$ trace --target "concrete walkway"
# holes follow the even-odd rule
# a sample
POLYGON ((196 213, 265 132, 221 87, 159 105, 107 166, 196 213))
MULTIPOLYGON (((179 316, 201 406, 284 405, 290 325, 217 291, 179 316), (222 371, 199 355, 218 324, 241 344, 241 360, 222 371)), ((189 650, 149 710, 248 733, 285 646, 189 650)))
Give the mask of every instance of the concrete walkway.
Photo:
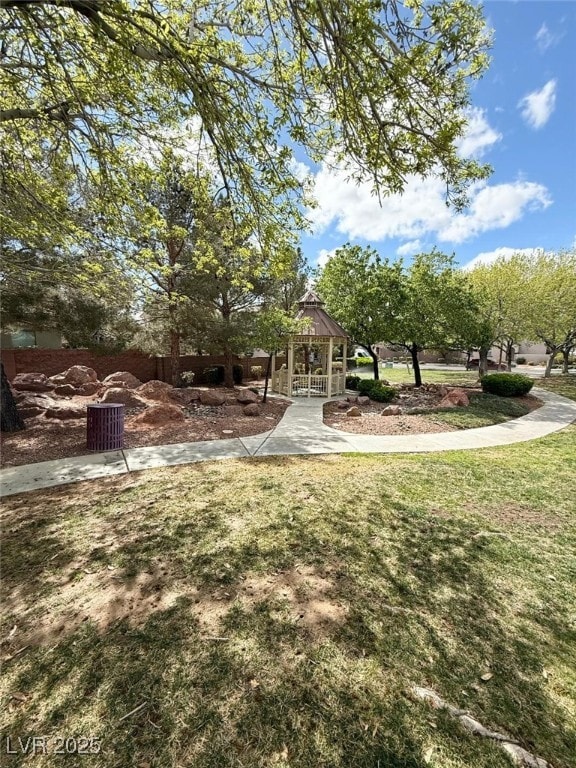
POLYGON ((273 430, 251 437, 146 447, 69 458, 3 469, 0 473, 0 497, 84 480, 112 476, 152 468, 210 460, 283 455, 302 455, 363 452, 368 453, 413 453, 483 448, 507 445, 539 438, 562 429, 576 419, 576 402, 536 388, 532 391, 545 403, 542 407, 524 416, 499 425, 461 431, 418 435, 378 436, 347 433, 323 425, 322 409, 326 400, 318 398, 296 399, 273 430))

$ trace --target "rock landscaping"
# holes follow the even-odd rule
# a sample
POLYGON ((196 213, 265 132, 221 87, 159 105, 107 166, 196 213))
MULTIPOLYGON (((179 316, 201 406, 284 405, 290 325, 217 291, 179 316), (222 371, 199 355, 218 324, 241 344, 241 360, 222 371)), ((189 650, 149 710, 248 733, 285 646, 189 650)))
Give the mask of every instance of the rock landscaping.
POLYGON ((2 466, 12 466, 86 454, 86 407, 92 403, 122 403, 125 407, 125 448, 220 439, 253 435, 272 429, 281 418, 287 406, 287 401, 269 397, 264 405, 259 395, 246 387, 229 389, 223 387, 199 388, 175 388, 165 382, 154 380, 142 383, 129 372, 121 371, 111 374, 100 382, 94 369, 83 366, 73 366, 67 370, 49 378, 39 373, 18 374, 11 384, 17 406, 26 423, 26 430, 1 435, 2 453, 2 466))
MULTIPOLYGON (((470 387, 451 387, 441 384, 426 384, 418 388, 411 384, 403 384, 394 387, 395 393, 392 404, 376 401, 367 396, 350 395, 344 400, 329 402, 324 407, 324 422, 327 426, 347 432, 376 435, 419 434, 452 431, 463 428, 478 426, 474 423, 467 424, 451 423, 440 416, 450 410, 465 412, 471 405, 478 406, 472 398, 483 395, 480 386, 470 387)), ((516 398, 524 407, 523 414, 542 404, 533 397, 516 398)), ((503 417, 492 423, 508 419, 503 417)))

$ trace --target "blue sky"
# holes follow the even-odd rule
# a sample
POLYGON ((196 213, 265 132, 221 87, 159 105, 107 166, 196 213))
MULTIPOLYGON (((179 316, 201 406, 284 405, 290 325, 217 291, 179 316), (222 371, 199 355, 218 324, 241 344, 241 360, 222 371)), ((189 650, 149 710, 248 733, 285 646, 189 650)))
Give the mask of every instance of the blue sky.
POLYGON ((313 169, 318 207, 312 214, 315 232, 302 238, 302 249, 312 266, 322 265, 334 250, 346 242, 370 245, 391 260, 434 248, 454 254, 459 265, 486 262, 522 249, 558 250, 576 245, 576 3, 570 0, 496 0, 483 3, 485 16, 494 33, 491 65, 482 79, 472 85, 469 131, 460 150, 492 165, 493 176, 472 190, 470 208, 460 214, 446 209, 440 184, 434 180, 411 182, 403 195, 385 199, 382 209, 367 188, 346 182, 344 177, 319 166, 313 169))

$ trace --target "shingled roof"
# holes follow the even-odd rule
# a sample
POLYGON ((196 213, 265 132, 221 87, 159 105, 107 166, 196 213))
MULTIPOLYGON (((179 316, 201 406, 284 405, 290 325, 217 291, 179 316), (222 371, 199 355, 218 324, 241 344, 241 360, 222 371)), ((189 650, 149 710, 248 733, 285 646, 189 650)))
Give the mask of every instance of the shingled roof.
POLYGON ((338 338, 347 338, 348 334, 323 308, 324 304, 314 291, 310 290, 298 301, 299 309, 296 318, 300 320, 306 318, 311 321, 309 329, 306 332, 298 335, 305 336, 320 336, 338 338))

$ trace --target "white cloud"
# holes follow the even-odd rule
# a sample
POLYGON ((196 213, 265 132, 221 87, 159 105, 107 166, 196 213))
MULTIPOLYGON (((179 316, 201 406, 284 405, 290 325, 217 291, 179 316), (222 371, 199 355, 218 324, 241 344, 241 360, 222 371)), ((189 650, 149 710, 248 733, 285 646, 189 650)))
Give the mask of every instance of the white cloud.
POLYGON ((411 256, 421 252, 423 250, 423 246, 422 242, 418 239, 409 241, 397 248, 396 254, 400 256, 411 256))
POLYGON ((468 212, 454 215, 449 223, 439 231, 439 239, 459 243, 488 230, 505 228, 520 218, 526 210, 533 211, 546 208, 552 203, 546 187, 533 182, 517 181, 491 186, 478 187, 472 199, 468 212))
POLYGON ((372 241, 382 241, 388 238, 400 238, 413 241, 430 235, 439 240, 454 243, 461 243, 482 232, 505 227, 521 218, 526 212, 545 208, 552 203, 548 191, 543 185, 522 180, 496 185, 479 182, 469 190, 470 206, 464 213, 458 213, 445 205, 445 187, 440 179, 409 178, 403 194, 394 194, 382 198, 381 202, 373 195, 370 183, 356 184, 348 180, 347 171, 331 169, 323 165, 316 176, 314 194, 319 206, 308 213, 317 233, 332 225, 348 239, 361 238, 372 241))
POLYGON ((561 39, 562 35, 554 35, 549 29, 544 21, 536 34, 534 38, 541 53, 544 53, 546 50, 554 45, 561 39))
POLYGON ((464 266, 462 269, 469 270, 480 265, 488 265, 492 264, 501 258, 505 259, 509 259, 516 254, 532 256, 542 252, 543 248, 522 248, 518 249, 504 246, 489 252, 482 252, 464 266))
POLYGON ((320 268, 324 268, 326 264, 329 260, 335 253, 337 249, 328 250, 326 249, 321 249, 318 256, 317 261, 317 266, 320 268))
POLYGON ((290 161, 289 168, 292 173, 298 181, 303 182, 310 176, 311 171, 309 166, 303 162, 297 160, 293 157, 290 161))
POLYGON ((556 87, 557 81, 553 79, 545 84, 541 89, 529 93, 519 101, 518 106, 522 111, 522 116, 527 123, 536 130, 543 127, 548 121, 555 107, 556 95, 556 87))
POLYGON ((478 108, 470 108, 467 112, 467 127, 464 135, 458 144, 458 149, 460 154, 465 157, 480 157, 487 149, 502 138, 502 135, 489 125, 485 110, 478 108))

